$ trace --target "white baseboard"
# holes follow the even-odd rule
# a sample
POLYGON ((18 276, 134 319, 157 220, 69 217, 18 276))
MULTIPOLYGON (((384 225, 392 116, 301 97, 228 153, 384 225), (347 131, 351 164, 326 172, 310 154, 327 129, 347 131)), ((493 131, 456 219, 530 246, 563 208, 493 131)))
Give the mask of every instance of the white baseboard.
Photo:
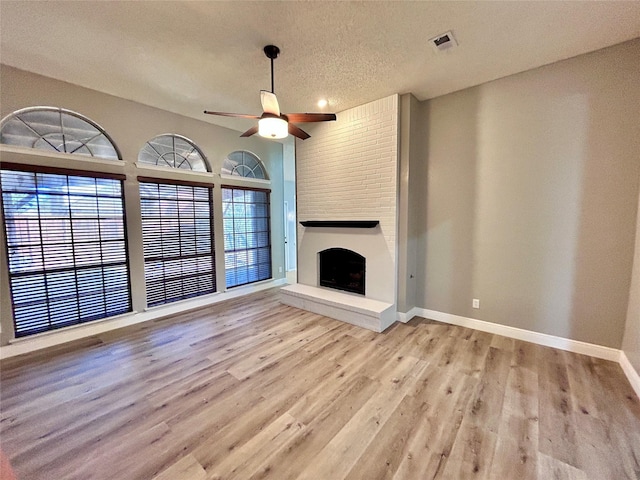
POLYGON ((401 322, 402 323, 406 323, 416 316, 419 316, 420 314, 421 309, 417 308, 418 307, 414 307, 409 310, 409 311, 405 313, 401 312, 397 312, 397 320, 401 322))
POLYGON ((619 362, 620 358, 620 350, 612 348, 537 332, 493 323, 466 317, 425 309, 418 309, 418 316, 450 324, 457 325, 524 341, 603 359, 619 362))
MULTIPOLYGON (((206 297, 193 299, 147 310, 147 311, 122 315, 114 318, 59 330, 16 340, 9 345, 0 347, 0 360, 77 340, 120 328, 164 317, 168 315, 206 306, 269 288, 286 285, 286 278, 248 285, 206 297)), ((640 397, 640 376, 629 361, 624 351, 612 348, 527 330, 437 311, 414 307, 406 313, 397 312, 397 320, 405 324, 416 316, 486 332, 550 347, 612 361, 619 363, 636 394, 640 397)))
POLYGON ((619 363, 629 382, 636 394, 640 399, 640 375, 630 363, 624 351, 608 347, 532 331, 498 324, 427 309, 415 308, 410 311, 414 315, 450 324, 469 328, 550 347, 612 361, 619 363))
POLYGON ((640 399, 640 375, 631 364, 628 359, 624 351, 620 351, 620 355, 619 362, 633 389, 640 399))
POLYGON ((78 325, 14 340, 8 345, 0 347, 0 360, 32 352, 100 334, 109 331, 145 322, 207 306, 262 290, 287 284, 287 280, 283 278, 240 286, 227 291, 181 301, 148 309, 142 312, 131 312, 115 317, 84 324, 78 325))

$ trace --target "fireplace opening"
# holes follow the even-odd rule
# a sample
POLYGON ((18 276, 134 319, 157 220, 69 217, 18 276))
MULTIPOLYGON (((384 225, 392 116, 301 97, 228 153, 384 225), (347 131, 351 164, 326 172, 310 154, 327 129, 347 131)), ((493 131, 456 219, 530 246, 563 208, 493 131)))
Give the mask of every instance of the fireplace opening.
POLYGON ((359 294, 365 295, 365 257, 364 257, 353 251, 341 248, 331 248, 319 252, 319 278, 320 286, 327 287, 359 294))

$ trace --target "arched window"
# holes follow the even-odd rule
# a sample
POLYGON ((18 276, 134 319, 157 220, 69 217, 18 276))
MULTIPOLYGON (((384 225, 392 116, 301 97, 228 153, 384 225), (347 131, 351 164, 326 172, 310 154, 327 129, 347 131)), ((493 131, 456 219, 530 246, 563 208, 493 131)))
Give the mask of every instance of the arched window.
MULTIPOLYGON (((15 337, 20 337, 109 317, 132 311, 126 237, 123 188, 124 175, 63 168, 53 165, 41 166, 28 163, 21 164, 4 163, 0 172, 8 259, 8 270, 12 302, 15 337)), ((121 161, 122 156, 108 134, 93 121, 73 111, 55 107, 31 107, 16 111, 3 119, 0 125, 0 143, 52 152, 121 161)))
POLYGON ((210 171, 208 163, 200 148, 187 138, 176 134, 162 134, 148 141, 140 151, 138 158, 138 162, 148 164, 203 172, 210 171))
MULTIPOLYGON (((148 306, 155 306, 216 292, 216 280, 213 219, 213 184, 194 182, 181 178, 172 180, 143 177, 138 177, 140 192, 146 287, 148 306)), ((203 152, 190 139, 174 134, 162 134, 147 142, 140 152, 138 158, 139 163, 200 172, 211 171, 203 152)))
POLYGON ((239 176, 249 178, 263 179, 268 180, 268 176, 265 167, 259 158, 250 152, 246 151, 236 151, 229 154, 223 163, 222 170, 221 169, 222 174, 239 176))
POLYGON ((13 112, 2 120, 0 128, 0 143, 28 147, 42 150, 96 157, 110 159, 122 159, 120 152, 105 130, 96 123, 81 114, 65 109, 54 107, 30 107, 13 112))

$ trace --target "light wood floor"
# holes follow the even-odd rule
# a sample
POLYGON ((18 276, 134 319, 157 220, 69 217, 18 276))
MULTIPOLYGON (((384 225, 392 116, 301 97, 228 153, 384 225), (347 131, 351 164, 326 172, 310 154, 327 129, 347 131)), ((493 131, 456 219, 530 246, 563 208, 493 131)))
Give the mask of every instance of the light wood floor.
POLYGON ((640 471, 640 404, 617 364, 423 319, 395 325, 382 335, 280 304, 274 289, 184 315, 93 339, 43 355, 2 364, 0 442, 21 479, 156 479, 161 480, 240 479, 476 479, 637 479, 640 471))

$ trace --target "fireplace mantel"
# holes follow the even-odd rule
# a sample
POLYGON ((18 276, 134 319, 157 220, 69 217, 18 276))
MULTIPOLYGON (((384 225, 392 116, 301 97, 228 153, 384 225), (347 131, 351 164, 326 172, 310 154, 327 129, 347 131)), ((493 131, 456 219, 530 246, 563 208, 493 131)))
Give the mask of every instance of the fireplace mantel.
POLYGON ((309 220, 298 222, 303 226, 308 228, 311 227, 338 228, 374 228, 379 225, 379 220, 309 220))

